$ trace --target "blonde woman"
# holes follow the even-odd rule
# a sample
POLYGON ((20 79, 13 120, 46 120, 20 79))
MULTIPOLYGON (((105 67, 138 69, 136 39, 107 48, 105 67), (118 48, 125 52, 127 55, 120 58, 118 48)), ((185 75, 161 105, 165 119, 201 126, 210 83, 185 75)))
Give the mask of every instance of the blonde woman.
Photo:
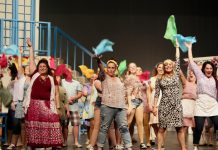
POLYGON ((161 78, 156 81, 155 89, 154 108, 153 112, 156 117, 157 114, 159 118, 158 142, 158 150, 160 150, 164 140, 164 134, 167 128, 170 127, 174 127, 176 128, 178 140, 180 144, 182 150, 186 150, 185 139, 183 129, 183 119, 182 106, 179 95, 179 76, 180 66, 179 55, 180 55, 179 51, 179 47, 180 46, 176 45, 176 61, 175 63, 171 60, 168 59, 164 61, 164 73, 161 78), (158 100, 160 93, 160 91, 162 91, 162 95, 159 106, 158 105, 158 100), (157 107, 158 109, 158 115, 157 113, 157 107))
POLYGON ((145 149, 147 148, 145 144, 144 145, 144 141, 143 122, 143 115, 144 111, 143 100, 143 90, 145 90, 145 88, 137 75, 137 67, 135 63, 130 63, 128 67, 128 70, 129 74, 125 80, 125 84, 127 91, 128 109, 128 124, 130 128, 130 126, 134 117, 135 116, 138 133, 138 136, 140 144, 140 149, 145 149))

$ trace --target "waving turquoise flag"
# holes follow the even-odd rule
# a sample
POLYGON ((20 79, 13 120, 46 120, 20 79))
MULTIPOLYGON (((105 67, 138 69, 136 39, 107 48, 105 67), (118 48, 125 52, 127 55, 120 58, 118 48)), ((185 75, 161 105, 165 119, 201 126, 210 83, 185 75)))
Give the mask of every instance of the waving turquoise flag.
POLYGON ((13 44, 11 45, 7 47, 5 46, 4 48, 3 46, 2 53, 5 53, 7 55, 18 55, 19 54, 18 47, 19 46, 13 44))
POLYGON ((98 55, 99 55, 106 52, 113 52, 112 46, 115 44, 111 41, 107 39, 103 39, 98 45, 95 49, 94 47, 93 50, 97 56, 98 55))
POLYGON ((167 26, 166 31, 164 37, 166 39, 171 40, 171 42, 172 42, 175 47, 176 45, 175 46, 176 42, 174 38, 174 37, 177 33, 176 22, 175 24, 175 19, 174 15, 171 15, 168 20, 167 22, 167 26))
POLYGON ((196 38, 194 37, 190 37, 192 36, 185 37, 180 34, 178 34, 174 36, 174 40, 176 40, 177 38, 180 47, 181 49, 184 53, 188 51, 188 49, 185 45, 185 42, 190 43, 191 42, 192 43, 196 43, 196 38))

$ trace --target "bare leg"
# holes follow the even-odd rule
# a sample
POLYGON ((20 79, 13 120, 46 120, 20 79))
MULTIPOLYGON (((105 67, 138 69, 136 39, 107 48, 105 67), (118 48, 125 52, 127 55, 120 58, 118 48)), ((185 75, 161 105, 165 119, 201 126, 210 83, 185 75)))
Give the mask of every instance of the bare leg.
POLYGON ((136 110, 135 114, 137 127, 139 140, 141 145, 143 142, 144 144, 144 138, 143 123, 143 116, 144 112, 143 114, 144 110, 143 105, 140 105, 140 106, 136 108, 136 110))
POLYGON ((79 126, 73 126, 73 131, 74 139, 74 143, 76 144, 80 143, 78 142, 79 130, 79 126))
POLYGON ((21 123, 21 138, 22 144, 22 148, 26 149, 27 147, 26 135, 25 128, 25 124, 23 123, 21 123))
POLYGON ((67 142, 68 134, 68 126, 67 125, 63 127, 63 132, 64 144, 68 143, 67 142))
POLYGON ((150 141, 150 132, 149 117, 149 113, 144 112, 144 118, 143 116, 144 120, 143 119, 144 129, 146 141, 146 145, 148 146, 151 146, 150 141))
POLYGON ((184 131, 182 127, 178 128, 176 128, 177 133, 177 137, 180 144, 182 150, 187 150, 186 146, 185 141, 184 131))
POLYGON ((157 135, 158 141, 158 150, 161 150, 162 144, 163 146, 164 136, 166 128, 159 128, 158 133, 158 137, 157 135))
POLYGON ((90 143, 93 147, 96 143, 100 127, 100 109, 96 107, 94 113, 94 117, 95 115, 94 120, 94 128, 90 139, 90 143))

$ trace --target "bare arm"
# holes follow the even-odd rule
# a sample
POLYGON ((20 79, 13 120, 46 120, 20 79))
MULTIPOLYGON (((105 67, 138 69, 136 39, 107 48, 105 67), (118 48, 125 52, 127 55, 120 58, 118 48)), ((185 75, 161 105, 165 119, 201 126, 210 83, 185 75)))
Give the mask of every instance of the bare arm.
POLYGON ((185 43, 185 44, 188 49, 188 57, 189 61, 192 61, 193 63, 193 59, 192 48, 192 43, 185 43))
POLYGON ((147 99, 147 103, 150 107, 150 105, 151 99, 150 101, 151 95, 151 89, 149 84, 146 89, 146 95, 147 99))
POLYGON ((20 52, 18 56, 18 74, 21 75, 24 73, 22 65, 22 55, 23 51, 22 47, 19 47, 19 50, 20 52))
POLYGON ((185 83, 186 85, 187 80, 182 71, 181 69, 180 71, 180 78, 184 87, 185 83))
POLYGON ((82 91, 79 91, 77 95, 75 96, 70 97, 69 101, 67 101, 71 104, 73 101, 77 100, 82 97, 83 93, 82 95, 82 91))
POLYGON ((30 64, 29 62, 30 70, 30 74, 32 74, 36 69, 35 59, 34 56, 34 52, 30 38, 29 39, 28 37, 26 42, 29 48, 29 60, 30 64))
POLYGON ((105 73, 103 65, 101 61, 102 56, 95 56, 92 58, 96 59, 98 66, 100 70, 99 75, 98 73, 98 77, 102 82, 105 78, 105 73))
POLYGON ((176 58, 180 58, 180 53, 178 40, 176 38, 176 58))
POLYGON ((102 91, 101 84, 102 83, 98 80, 95 80, 94 83, 95 88, 100 91, 102 91))

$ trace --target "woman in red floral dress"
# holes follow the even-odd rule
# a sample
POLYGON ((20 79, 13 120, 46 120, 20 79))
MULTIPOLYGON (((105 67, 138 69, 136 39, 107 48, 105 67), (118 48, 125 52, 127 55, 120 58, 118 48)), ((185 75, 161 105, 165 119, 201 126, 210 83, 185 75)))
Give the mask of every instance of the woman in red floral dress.
POLYGON ((26 113, 25 120, 27 141, 28 145, 32 148, 38 148, 57 147, 61 146, 63 142, 61 131, 61 127, 59 122, 59 118, 55 102, 56 97, 58 97, 57 89, 55 87, 54 79, 51 75, 51 70, 46 59, 42 59, 38 62, 37 67, 34 61, 34 55, 32 45, 30 39, 27 39, 27 43, 30 50, 30 73, 32 73, 32 76, 29 88, 28 88, 26 96, 23 104, 25 113, 26 113))

